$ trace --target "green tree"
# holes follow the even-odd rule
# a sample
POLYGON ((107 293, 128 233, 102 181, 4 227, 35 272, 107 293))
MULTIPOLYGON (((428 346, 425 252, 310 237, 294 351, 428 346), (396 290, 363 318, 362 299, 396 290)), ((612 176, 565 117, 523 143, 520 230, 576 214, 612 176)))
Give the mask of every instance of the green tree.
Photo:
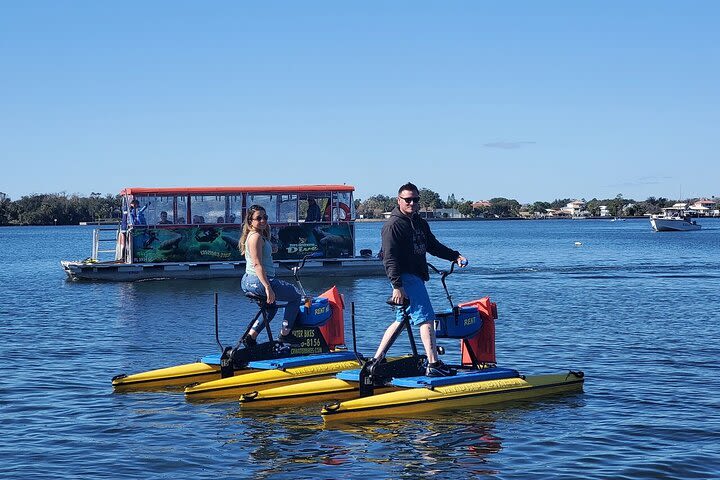
POLYGON ((442 207, 442 202, 438 193, 426 188, 421 188, 419 192, 420 196, 420 204, 426 211, 442 207))
POLYGON ((550 208, 555 209, 559 209, 566 206, 566 205, 572 201, 571 199, 567 198, 565 199, 557 199, 553 200, 550 204, 550 208))
POLYGON ((0 202, 0 225, 6 225, 10 224, 12 217, 12 203, 9 198, 5 197, 0 202))
POLYGON ((623 209, 624 205, 623 196, 620 192, 611 203, 611 214, 615 216, 619 216, 623 215, 623 209))
POLYGON ((551 204, 548 202, 537 201, 530 205, 528 209, 529 213, 545 215, 547 210, 551 208, 551 204))
POLYGON ((498 197, 490 200, 491 205, 488 212, 493 215, 497 215, 499 217, 518 217, 521 206, 517 200, 498 197))
POLYGON ((370 197, 361 204, 357 209, 358 215, 362 215, 366 218, 381 218, 383 213, 392 210, 396 204, 395 197, 389 197, 385 195, 376 195, 370 197))
POLYGON ((465 201, 460 203, 457 207, 460 214, 467 217, 467 216, 471 216, 473 213, 473 209, 472 202, 470 201, 465 201))

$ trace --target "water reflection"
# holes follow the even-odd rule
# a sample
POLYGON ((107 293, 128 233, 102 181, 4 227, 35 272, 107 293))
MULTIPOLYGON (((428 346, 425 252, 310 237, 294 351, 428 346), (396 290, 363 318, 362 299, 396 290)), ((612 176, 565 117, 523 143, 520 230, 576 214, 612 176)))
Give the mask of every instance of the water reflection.
POLYGON ((322 465, 345 468, 361 476, 369 464, 376 473, 379 469, 387 476, 403 475, 424 476, 446 473, 447 465, 462 465, 467 473, 477 475, 497 474, 497 469, 488 467, 489 458, 502 450, 502 440, 496 430, 497 414, 492 410, 453 410, 420 415, 406 419, 385 419, 325 424, 319 415, 319 404, 295 408, 280 408, 272 412, 240 411, 231 415, 242 427, 242 435, 229 437, 225 443, 251 445, 249 455, 253 461, 264 466, 256 474, 270 475, 302 470, 306 475, 309 467, 322 465))

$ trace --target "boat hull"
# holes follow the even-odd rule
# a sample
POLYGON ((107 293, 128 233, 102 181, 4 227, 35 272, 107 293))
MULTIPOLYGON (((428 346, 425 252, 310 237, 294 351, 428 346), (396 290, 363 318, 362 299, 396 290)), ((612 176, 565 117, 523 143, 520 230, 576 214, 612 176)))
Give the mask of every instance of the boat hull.
POLYGON ((673 219, 669 218, 653 218, 650 220, 653 230, 660 232, 665 231, 693 231, 701 229, 701 225, 693 222, 686 221, 681 218, 677 218, 673 219))
MULTIPOLYGON (((61 265, 70 280, 121 281, 132 281, 154 279, 199 279, 222 278, 241 278, 245 272, 245 261, 211 262, 142 263, 93 262, 87 261, 61 261, 61 265)), ((315 276, 334 277, 372 276, 385 274, 381 259, 373 257, 353 257, 351 258, 334 258, 308 259, 303 269, 303 277, 315 276)), ((285 268, 277 268, 276 273, 278 277, 293 277, 292 270, 285 268)), ((275 263, 280 267, 283 263, 296 266, 297 261, 280 261, 275 263)))
POLYGON ((340 361, 319 363, 282 369, 261 370, 242 375, 211 381, 189 386, 184 390, 187 400, 221 399, 230 397, 239 398, 242 394, 295 383, 330 378, 340 371, 358 368, 359 364, 358 360, 344 360, 340 361))
POLYGON ((438 409, 471 407, 556 394, 582 391, 584 379, 583 374, 563 373, 557 374, 543 375, 454 384, 432 388, 409 388, 327 405, 323 408, 321 413, 325 422, 329 422, 385 416, 406 416, 438 409))

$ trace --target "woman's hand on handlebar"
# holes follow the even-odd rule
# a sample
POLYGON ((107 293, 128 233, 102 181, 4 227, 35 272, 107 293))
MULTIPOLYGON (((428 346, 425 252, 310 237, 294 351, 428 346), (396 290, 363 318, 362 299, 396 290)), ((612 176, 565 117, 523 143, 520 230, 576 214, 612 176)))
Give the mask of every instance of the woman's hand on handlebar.
POLYGON ((467 266, 468 265, 468 261, 466 258, 461 255, 459 255, 455 262, 456 262, 459 267, 463 268, 467 266))

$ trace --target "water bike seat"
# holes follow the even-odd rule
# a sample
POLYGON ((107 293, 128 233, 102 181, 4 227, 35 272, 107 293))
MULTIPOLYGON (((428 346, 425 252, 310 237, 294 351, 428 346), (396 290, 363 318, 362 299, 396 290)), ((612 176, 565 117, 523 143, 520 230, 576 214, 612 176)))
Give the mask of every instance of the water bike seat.
MULTIPOLYGON (((245 296, 252 300, 253 301, 261 305, 267 305, 267 297, 264 295, 259 295, 253 292, 245 292, 245 296)), ((286 303, 284 302, 277 302, 276 300, 275 304, 278 305, 283 305, 286 303)))

